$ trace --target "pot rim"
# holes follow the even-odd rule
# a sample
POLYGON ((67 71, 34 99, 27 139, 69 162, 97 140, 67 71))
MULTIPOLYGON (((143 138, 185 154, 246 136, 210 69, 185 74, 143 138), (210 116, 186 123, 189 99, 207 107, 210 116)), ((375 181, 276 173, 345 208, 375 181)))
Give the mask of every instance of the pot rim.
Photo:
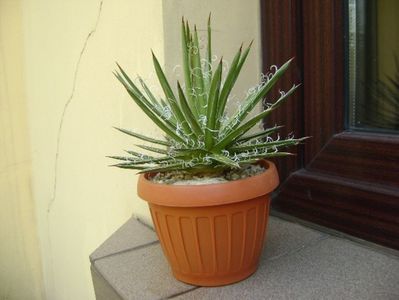
POLYGON ((199 207, 220 205, 238 202, 262 196, 270 193, 279 185, 279 179, 277 170, 273 162, 266 160, 259 160, 259 163, 267 169, 262 173, 254 176, 232 181, 219 183, 199 185, 173 185, 154 183, 147 179, 150 174, 140 174, 138 182, 138 195, 144 200, 152 204, 176 207, 199 207))

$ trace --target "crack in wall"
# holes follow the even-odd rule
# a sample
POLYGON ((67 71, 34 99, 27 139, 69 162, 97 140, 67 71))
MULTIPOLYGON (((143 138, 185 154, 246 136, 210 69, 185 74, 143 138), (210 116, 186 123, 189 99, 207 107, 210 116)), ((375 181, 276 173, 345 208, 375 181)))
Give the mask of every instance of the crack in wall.
POLYGON ((87 47, 88 43, 90 39, 96 31, 98 26, 102 10, 103 4, 103 0, 101 0, 99 5, 97 17, 94 26, 90 31, 86 37, 85 41, 79 55, 76 65, 74 73, 72 85, 72 89, 69 97, 64 105, 58 130, 57 139, 56 151, 55 155, 54 176, 54 180, 52 196, 48 204, 47 209, 47 234, 49 254, 49 261, 50 261, 48 269, 49 269, 50 277, 51 278, 49 283, 50 287, 50 291, 46 287, 46 292, 47 296, 51 295, 51 294, 55 295, 56 293, 54 282, 54 266, 52 246, 51 240, 50 223, 50 219, 49 219, 51 210, 56 198, 58 166, 60 147, 61 135, 63 127, 64 121, 68 108, 72 101, 74 97, 77 82, 77 78, 80 67, 80 64, 87 47))
POLYGON ((50 213, 52 207, 55 201, 56 197, 57 183, 58 183, 57 179, 58 167, 60 148, 61 135, 63 127, 64 121, 68 108, 72 101, 74 97, 77 82, 77 78, 79 71, 81 62, 89 41, 96 31, 98 26, 102 10, 103 0, 101 0, 99 6, 98 12, 95 24, 91 30, 86 37, 85 41, 79 55, 76 65, 73 80, 71 93, 69 97, 64 105, 58 130, 57 139, 55 158, 54 173, 54 179, 52 196, 48 204, 47 213, 50 213))

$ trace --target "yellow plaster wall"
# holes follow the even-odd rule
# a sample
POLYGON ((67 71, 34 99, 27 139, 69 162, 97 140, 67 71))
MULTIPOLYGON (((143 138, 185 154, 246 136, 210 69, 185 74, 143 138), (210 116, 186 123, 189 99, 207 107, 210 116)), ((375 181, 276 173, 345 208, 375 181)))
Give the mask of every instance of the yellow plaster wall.
POLYGON ((136 176, 131 172, 107 167, 111 162, 105 155, 123 154, 122 150, 130 147, 134 141, 126 136, 117 133, 112 126, 150 130, 154 127, 132 102, 112 74, 117 60, 132 74, 140 73, 145 76, 153 71, 148 62, 151 58, 149 49, 154 48, 163 62, 162 23, 161 0, 131 1, 65 0, 25 0, 23 7, 24 54, 26 63, 26 92, 29 111, 29 133, 31 138, 32 158, 33 195, 36 202, 36 212, 42 252, 44 281, 47 299, 55 300, 62 299, 85 300, 94 298, 89 267, 89 254, 131 216, 137 199, 135 193, 136 176))
POLYGON ((43 295, 43 286, 41 268, 40 254, 35 216, 34 203, 31 191, 31 158, 27 122, 27 102, 26 93, 24 88, 23 49, 21 2, 17 0, 1 0, 0 5, 0 207, 0 299, 41 299, 43 295))
POLYGON ((0 151, 0 278, 0 299, 42 299, 42 280, 40 254, 38 241, 33 198, 31 192, 31 156, 26 118, 27 114, 26 110, 27 106, 24 87, 23 56, 22 50, 23 44, 21 23, 22 19, 20 1, 2 0, 0 4, 0 151))
MULTIPOLYGON (((151 47, 169 72, 175 64, 180 63, 180 41, 179 28, 180 16, 185 15, 200 26, 204 25, 209 12, 213 12, 215 53, 224 54, 229 61, 242 41, 247 42, 255 38, 253 50, 236 89, 238 94, 244 94, 249 86, 258 82, 260 67, 258 1, 234 1, 120 0, 114 1, 102 0, 0 0, 1 52, 11 54, 12 59, 0 57, 0 64, 7 72, 0 70, 0 84, 9 88, 7 92, 1 90, 0 141, 8 147, 1 150, 0 180, 3 206, 7 208, 8 217, 0 219, 15 236, 7 236, 7 231, 0 229, 1 241, 12 241, 22 253, 11 253, 11 247, 5 254, 10 261, 5 270, 16 264, 27 274, 20 278, 12 277, 7 285, 16 288, 24 282, 33 299, 94 299, 89 268, 89 254, 133 214, 150 223, 147 205, 136 196, 136 175, 132 172, 107 167, 111 162, 105 155, 122 154, 122 149, 133 148, 134 140, 113 130, 110 126, 118 126, 156 135, 157 129, 135 105, 111 73, 117 60, 133 76, 138 73, 156 87, 150 52, 151 47), (4 34, 8 40, 18 39, 15 45, 4 46, 4 34), (11 9, 3 10, 6 4, 12 8, 17 17, 11 14, 11 9), (13 99, 20 99, 15 103, 10 101, 11 90, 13 99), (19 25, 10 29, 11 24, 19 25)), ((23 299, 15 290, 7 289, 15 299, 23 299)))

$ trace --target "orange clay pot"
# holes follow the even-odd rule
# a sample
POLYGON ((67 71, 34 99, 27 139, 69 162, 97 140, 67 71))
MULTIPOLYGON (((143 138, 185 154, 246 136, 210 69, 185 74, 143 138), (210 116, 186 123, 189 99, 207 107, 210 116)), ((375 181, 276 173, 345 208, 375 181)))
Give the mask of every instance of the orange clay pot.
POLYGON ((190 284, 202 286, 217 286, 229 284, 245 279, 256 271, 262 249, 269 212, 270 194, 278 186, 279 180, 275 165, 271 162, 263 160, 258 162, 266 168, 265 172, 252 177, 229 182, 203 185, 170 185, 154 183, 147 179, 150 174, 141 175, 138 184, 138 195, 148 202, 155 228, 163 250, 171 266, 174 276, 179 280, 190 284))

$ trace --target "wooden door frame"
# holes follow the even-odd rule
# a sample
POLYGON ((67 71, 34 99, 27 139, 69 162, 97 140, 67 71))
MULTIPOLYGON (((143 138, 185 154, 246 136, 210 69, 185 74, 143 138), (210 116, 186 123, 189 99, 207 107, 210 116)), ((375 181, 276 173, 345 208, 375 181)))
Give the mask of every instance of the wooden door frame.
POLYGON ((297 61, 281 85, 285 89, 294 82, 302 82, 302 89, 273 115, 266 123, 273 124, 286 124, 286 133, 293 131, 299 136, 312 136, 300 150, 296 158, 276 160, 283 182, 273 202, 273 208, 306 220, 393 248, 399 249, 399 137, 395 135, 381 134, 346 130, 346 119, 347 79, 345 66, 346 56, 345 42, 346 38, 346 0, 266 0, 261 2, 263 61, 264 73, 273 64, 281 65, 284 61, 295 55, 297 61))

